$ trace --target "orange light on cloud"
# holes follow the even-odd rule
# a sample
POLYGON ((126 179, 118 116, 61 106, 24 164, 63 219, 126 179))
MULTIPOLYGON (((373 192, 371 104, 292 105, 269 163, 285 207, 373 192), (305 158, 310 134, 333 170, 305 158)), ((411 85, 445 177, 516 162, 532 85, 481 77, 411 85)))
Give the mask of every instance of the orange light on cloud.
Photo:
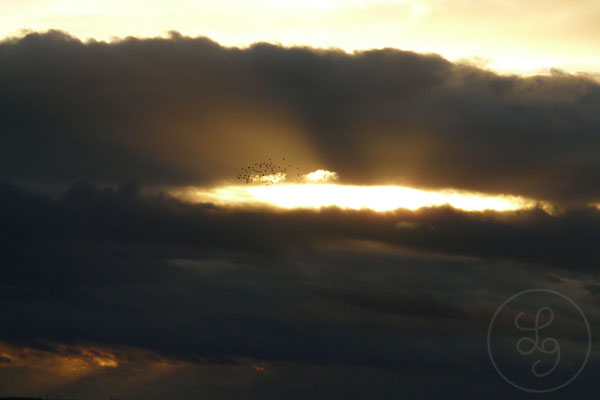
POLYGON ((27 347, 14 347, 0 342, 0 357, 10 361, 0 363, 0 367, 21 367, 48 371, 65 377, 74 378, 94 372, 103 368, 114 368, 119 366, 118 358, 111 352, 94 346, 68 346, 60 344, 55 346, 54 351, 48 351, 35 349, 27 347))

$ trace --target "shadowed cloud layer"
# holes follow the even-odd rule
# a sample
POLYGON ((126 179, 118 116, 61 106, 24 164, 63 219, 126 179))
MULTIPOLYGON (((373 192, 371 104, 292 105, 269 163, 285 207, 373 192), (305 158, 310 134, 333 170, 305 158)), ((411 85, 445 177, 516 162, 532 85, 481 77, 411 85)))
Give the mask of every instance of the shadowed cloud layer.
MULTIPOLYGON (((569 293, 584 307, 594 322, 600 313, 593 268, 598 260, 598 210, 590 209, 569 210, 552 216, 542 211, 466 213, 446 207, 384 213, 330 209, 318 211, 220 208, 210 204, 189 204, 162 194, 144 195, 131 180, 113 190, 80 181, 56 199, 5 184, 0 187, 0 221, 10 234, 2 241, 0 342, 5 343, 0 366, 5 388, 18 388, 10 376, 24 380, 31 393, 72 393, 94 399, 117 388, 131 398, 159 398, 169 384, 171 393, 240 397, 245 392, 285 399, 289 393, 318 398, 344 398, 346 392, 335 388, 333 376, 348 374, 355 377, 354 387, 364 395, 382 378, 378 396, 384 398, 399 390, 398 381, 417 398, 429 398, 436 390, 423 391, 407 384, 415 379, 423 384, 428 377, 470 384, 475 393, 485 393, 492 384, 501 398, 505 388, 493 380, 485 348, 485 332, 492 313, 507 296, 531 286, 552 287, 569 293), (146 379, 152 379, 158 391, 153 394, 138 388, 146 379), (238 379, 224 393, 220 385, 229 375, 238 379), (295 382, 293 375, 306 376, 307 382, 295 382), (462 370, 462 379, 448 372, 462 370), (465 379, 488 382, 479 386, 465 379), (313 387, 316 380, 324 383, 319 389, 313 387)), ((565 353, 565 358, 578 353, 580 337, 573 336, 576 346, 565 353)), ((586 385, 574 388, 576 394, 588 389, 586 385)), ((450 392, 458 398, 464 394, 458 390, 450 392)))
MULTIPOLYGON (((600 210, 588 204, 599 201, 600 86, 589 78, 561 73, 532 77, 505 76, 438 57, 390 49, 351 53, 341 51, 256 44, 246 49, 226 48, 205 38, 190 38, 174 33, 167 39, 128 39, 111 43, 81 42, 58 31, 2 41, 0 45, 0 344, 0 395, 56 395, 101 400, 112 394, 136 400, 175 398, 263 399, 436 398, 514 398, 515 392, 494 372, 486 350, 487 325, 498 306, 514 293, 534 287, 553 289, 570 296, 584 310, 597 337, 600 318, 600 293, 596 270, 600 257, 600 210), (544 207, 502 212, 464 212, 448 206, 381 212, 327 208, 312 210, 186 202, 168 195, 191 186, 209 190, 232 184, 241 169, 271 159, 298 166, 297 177, 319 169, 338 172, 340 184, 397 184, 427 188, 445 187, 525 196, 555 203, 544 207)), ((574 319, 557 307, 556 330, 565 341, 564 358, 568 374, 587 345, 574 319)), ((595 390, 598 355, 594 349, 589 366, 576 383, 554 397, 582 398, 595 390)), ((523 311, 530 322, 536 311, 516 304, 498 324, 498 341, 512 337, 510 317, 523 311)), ((514 374, 526 373, 529 360, 513 357, 508 348, 506 363, 514 374)))
POLYGON ((599 201, 600 165, 597 158, 600 148, 600 86, 589 78, 556 72, 551 76, 520 77, 500 75, 468 65, 452 63, 440 57, 390 49, 348 53, 307 48, 286 48, 260 43, 247 49, 225 48, 205 38, 187 38, 174 33, 169 39, 127 39, 116 43, 82 42, 56 31, 45 34, 32 34, 0 43, 0 79, 3 89, 0 107, 2 142, 0 168, 2 177, 30 184, 68 184, 78 178, 113 183, 133 175, 150 185, 211 184, 233 179, 239 168, 270 157, 288 157, 309 172, 321 168, 338 172, 342 183, 397 183, 429 188, 446 187, 529 196, 540 199, 568 201, 599 201))

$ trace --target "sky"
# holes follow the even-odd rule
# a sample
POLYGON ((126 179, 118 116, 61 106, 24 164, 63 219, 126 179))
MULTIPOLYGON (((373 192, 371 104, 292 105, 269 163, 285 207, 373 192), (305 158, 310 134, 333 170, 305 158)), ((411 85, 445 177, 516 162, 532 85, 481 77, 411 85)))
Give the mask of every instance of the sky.
POLYGON ((596 76, 599 3, 591 1, 443 1, 417 2, 353 1, 220 3, 31 1, 0 3, 0 88, 0 396, 88 399, 333 399, 532 398, 531 391, 546 391, 549 399, 588 397, 598 391, 595 374, 600 362, 597 342, 600 326, 600 85, 596 76))
POLYGON ((553 68, 575 73, 600 73, 600 57, 598 53, 600 6, 597 0, 535 0, 526 2, 513 0, 262 0, 251 1, 225 0, 216 2, 183 0, 164 1, 158 0, 24 0, 19 2, 5 1, 0 4, 0 37, 20 34, 21 29, 40 31, 59 28, 81 39, 111 40, 128 36, 145 37, 163 36, 172 29, 189 36, 207 36, 227 46, 247 46, 255 42, 274 42, 286 45, 306 45, 318 47, 337 47, 348 51, 388 47, 439 54, 452 60, 466 59, 473 63, 507 73, 531 74, 546 73, 553 68))

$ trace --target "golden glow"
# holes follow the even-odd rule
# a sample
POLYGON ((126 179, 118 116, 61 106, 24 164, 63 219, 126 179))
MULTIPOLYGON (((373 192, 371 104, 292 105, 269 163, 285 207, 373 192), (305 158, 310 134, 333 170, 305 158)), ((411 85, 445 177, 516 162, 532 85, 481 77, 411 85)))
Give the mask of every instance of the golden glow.
POLYGON ((212 189, 190 188, 171 192, 176 196, 191 202, 209 202, 217 205, 238 207, 249 206, 271 206, 290 209, 295 208, 317 209, 323 207, 336 206, 345 209, 367 209, 377 211, 389 211, 401 208, 415 210, 424 207, 448 205, 466 211, 478 211, 489 210, 504 211, 535 207, 535 201, 516 196, 492 196, 475 193, 450 190, 436 191, 428 191, 399 186, 363 186, 328 184, 301 184, 297 185, 284 184, 272 186, 226 186, 212 189))
POLYGON ((338 174, 335 172, 320 169, 313 172, 304 175, 304 180, 311 182, 326 182, 338 179, 338 174))
POLYGON ((0 363, 0 367, 24 367, 50 371, 62 376, 74 378, 94 372, 107 367, 114 368, 120 366, 117 358, 113 353, 103 348, 88 346, 68 346, 60 344, 56 345, 54 351, 39 350, 26 347, 15 347, 0 342, 0 357, 11 361, 0 363))
POLYGON ((253 182, 261 182, 265 183, 269 182, 274 183, 278 183, 284 181, 286 178, 286 174, 278 172, 278 173, 267 175, 252 175, 249 179, 253 182))
POLYGON ((251 2, 243 0, 224 0, 216 2, 201 2, 188 0, 23 0, 0 2, 0 36, 12 35, 25 28, 36 30, 62 29, 82 39, 110 40, 115 37, 138 36, 155 38, 173 29, 190 36, 205 35, 227 46, 245 46, 258 41, 276 42, 286 45, 306 45, 318 47, 337 47, 348 51, 387 47, 441 54, 451 60, 485 58, 487 67, 502 71, 528 74, 548 72, 552 67, 575 73, 581 71, 600 72, 600 54, 598 50, 600 8, 595 0, 537 0, 521 1, 489 0, 484 2, 473 0, 256 0, 251 2))

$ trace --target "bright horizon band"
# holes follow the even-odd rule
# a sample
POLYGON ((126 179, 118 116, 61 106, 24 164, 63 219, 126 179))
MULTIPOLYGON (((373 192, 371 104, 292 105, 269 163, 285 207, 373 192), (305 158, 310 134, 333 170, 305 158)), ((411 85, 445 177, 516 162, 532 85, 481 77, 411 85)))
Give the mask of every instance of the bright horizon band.
POLYGON ((437 53, 452 61, 466 60, 502 73, 533 74, 548 73, 553 67, 573 73, 597 74, 600 70, 600 57, 597 50, 598 11, 584 1, 538 0, 519 2, 487 1, 484 6, 473 0, 260 0, 249 2, 227 0, 216 2, 195 2, 188 0, 177 0, 167 3, 148 0, 90 0, 84 1, 62 0, 28 0, 19 2, 4 1, 0 6, 0 38, 18 35, 24 29, 43 32, 52 29, 60 29, 83 40, 92 39, 110 41, 115 38, 163 36, 172 29, 189 36, 206 36, 226 46, 246 46, 261 41, 291 46, 334 47, 350 51, 389 47, 423 53, 437 53))
POLYGON ((354 210, 367 209, 381 212, 390 211, 401 208, 412 210, 427 207, 448 205, 464 211, 482 211, 486 210, 507 211, 536 207, 540 203, 520 196, 502 195, 493 196, 477 193, 451 190, 429 191, 399 186, 363 186, 332 184, 301 184, 295 185, 284 184, 272 186, 245 186, 235 185, 212 188, 190 188, 172 191, 172 195, 191 202, 209 202, 221 206, 241 207, 248 206, 269 206, 290 209, 295 208, 316 209, 333 206, 354 210))

